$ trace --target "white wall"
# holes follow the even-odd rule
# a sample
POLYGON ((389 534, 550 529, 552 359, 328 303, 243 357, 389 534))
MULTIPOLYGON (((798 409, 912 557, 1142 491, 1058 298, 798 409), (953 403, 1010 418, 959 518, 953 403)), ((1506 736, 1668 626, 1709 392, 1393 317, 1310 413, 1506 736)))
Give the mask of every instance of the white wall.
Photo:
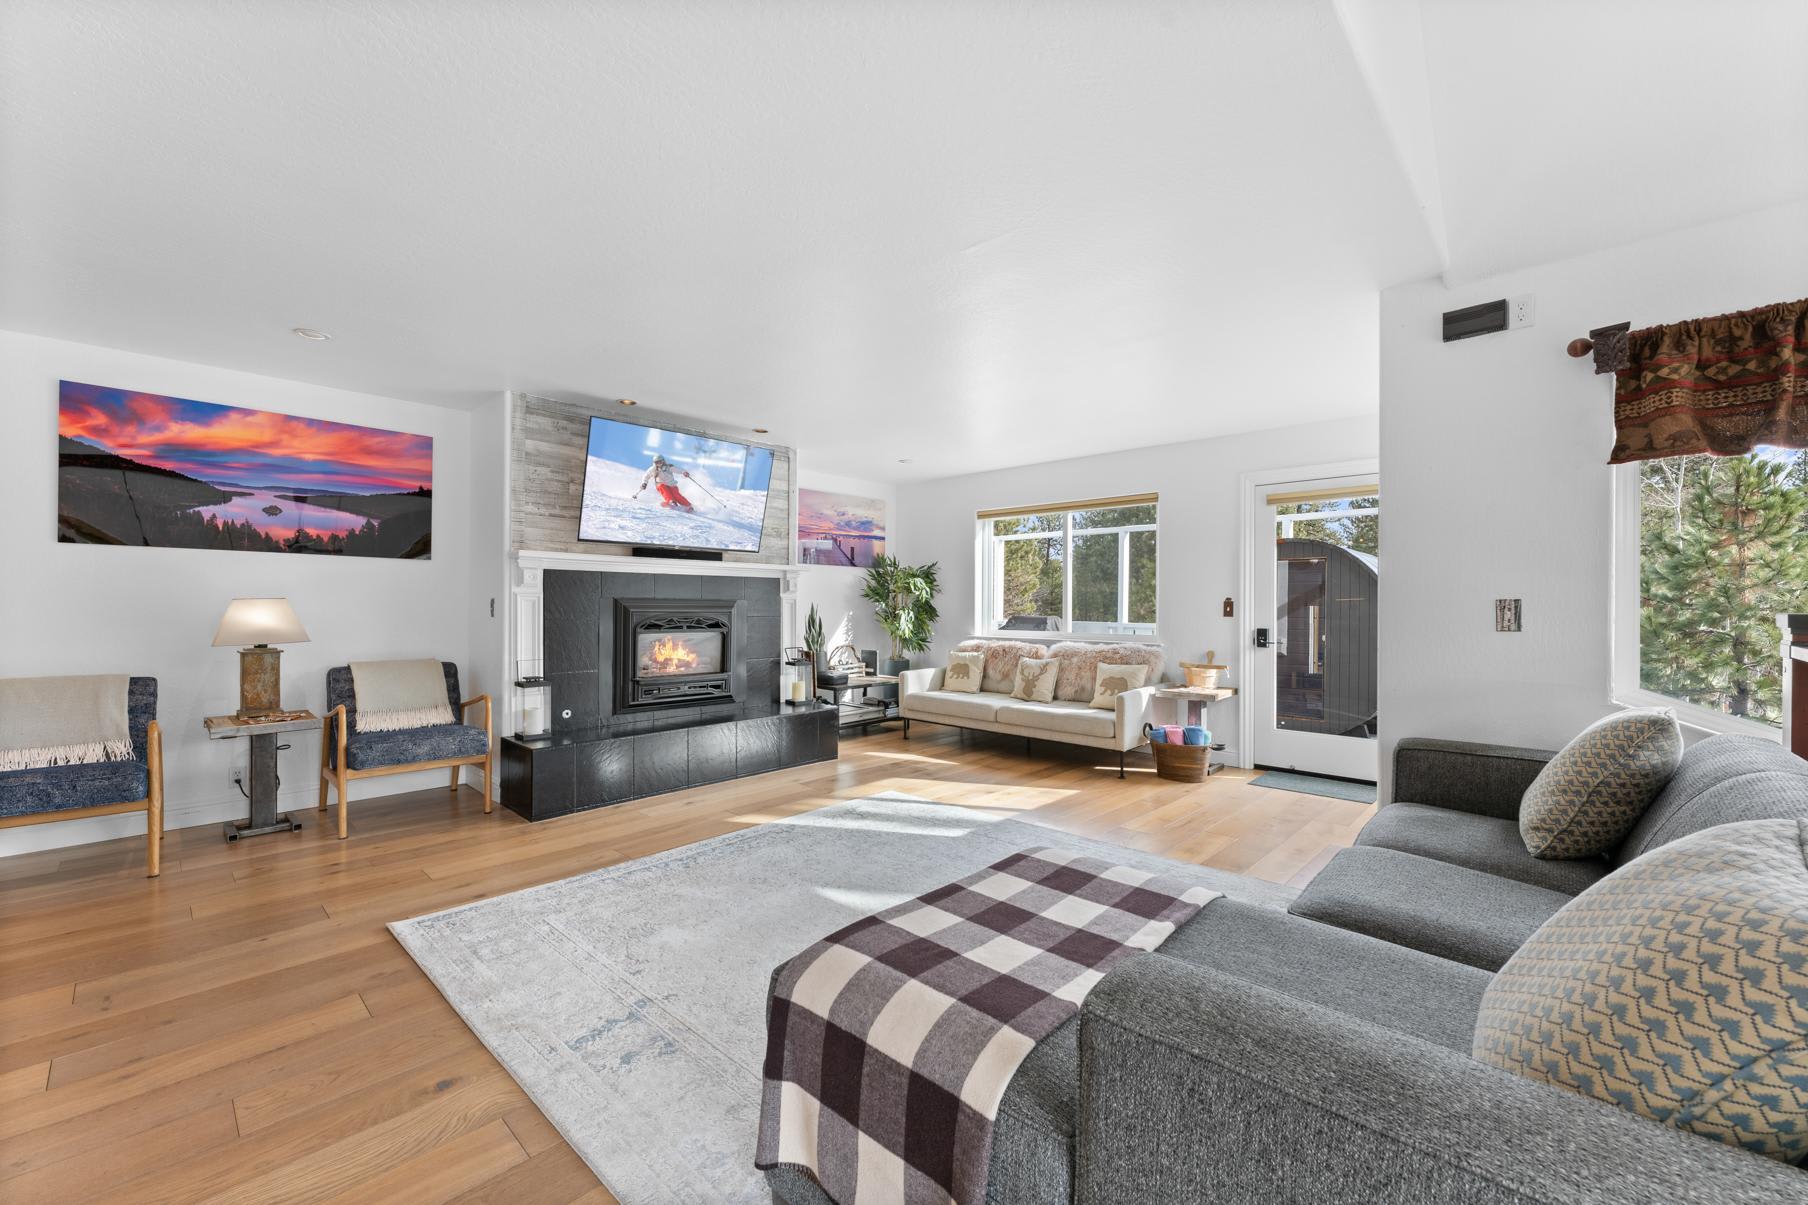
POLYGON ((1628 319, 1638 328, 1794 299, 1808 289, 1808 206, 1798 204, 1449 289, 1435 280, 1403 285, 1382 293, 1381 446, 1386 508, 1380 670, 1383 794, 1392 744, 1403 735, 1428 735, 1555 747, 1610 709, 1611 378, 1564 354, 1566 343, 1593 328, 1628 319), (1536 294, 1535 326, 1448 344, 1439 341, 1442 311, 1524 293, 1536 294), (1523 633, 1495 634, 1492 607, 1495 597, 1523 598, 1523 633))
MULTIPOLYGON (((472 642, 471 489, 473 462, 469 416, 463 412, 28 335, 0 331, 0 481, 5 482, 5 508, 0 514, 0 677, 113 672, 157 676, 164 743, 167 829, 245 815, 247 807, 227 773, 249 757, 246 741, 208 741, 201 718, 237 708, 236 650, 209 646, 226 601, 235 596, 286 596, 311 636, 311 642, 283 648, 284 704, 324 710, 324 670, 354 658, 436 657, 464 662, 472 642), (72 380, 430 435, 434 440, 434 552, 429 561, 323 558, 260 553, 61 544, 56 541, 58 379, 72 380)), ((143 816, 127 815, 0 829, 0 855, 143 832, 143 816)), ((291 749, 280 755, 282 808, 315 806, 319 751, 317 734, 287 736, 291 749)), ((446 783, 444 772, 374 780, 353 789, 353 799, 446 783)), ((467 694, 492 686, 479 675, 467 694)))
MULTIPOLYGON (((838 625, 845 619, 850 620, 856 648, 877 650, 882 660, 889 654, 889 639, 873 617, 871 605, 860 597, 866 575, 863 569, 812 565, 802 570, 797 591, 799 634, 810 607, 815 604, 821 616, 826 640, 832 643, 838 625)), ((903 527, 900 521, 897 486, 815 471, 800 456, 798 481, 801 488, 880 499, 886 503, 887 552, 897 556, 903 527)))
MULTIPOLYGON (((1222 616, 1222 599, 1239 595, 1241 475, 1247 472, 1301 467, 1375 457, 1378 443, 1375 419, 1362 418, 1126 451, 906 485, 899 489, 899 507, 908 518, 899 553, 910 562, 939 560, 943 572, 942 620, 927 663, 944 661, 948 648, 975 631, 975 512, 982 508, 1151 491, 1159 492, 1157 624, 1170 679, 1177 679, 1176 662, 1201 659, 1208 648, 1231 668, 1226 682, 1241 686, 1244 657, 1238 642, 1238 619, 1222 616)), ((1238 699, 1214 705, 1209 716, 1215 739, 1226 742, 1225 761, 1241 764, 1243 754, 1237 747, 1238 699)), ((1392 536, 1384 525, 1383 555, 1392 536)))
MULTIPOLYGON (((467 694, 489 693, 495 702, 494 729, 497 738, 518 730, 511 713, 514 671, 509 629, 513 567, 508 554, 509 526, 509 396, 504 392, 472 409, 469 416, 469 511, 471 523, 468 590, 465 598, 468 627, 468 656, 462 680, 467 694)), ((500 798, 499 783, 491 783, 492 794, 500 798)), ((481 780, 467 772, 466 779, 474 785, 481 780)))

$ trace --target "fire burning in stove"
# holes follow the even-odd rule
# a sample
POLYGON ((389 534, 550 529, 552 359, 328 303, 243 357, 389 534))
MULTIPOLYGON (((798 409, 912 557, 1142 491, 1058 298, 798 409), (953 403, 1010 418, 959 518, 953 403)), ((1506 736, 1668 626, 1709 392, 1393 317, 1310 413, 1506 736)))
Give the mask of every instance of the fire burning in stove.
POLYGON ((699 662, 699 655, 686 640, 668 635, 660 638, 647 647, 643 656, 642 673, 685 673, 695 669, 699 662))

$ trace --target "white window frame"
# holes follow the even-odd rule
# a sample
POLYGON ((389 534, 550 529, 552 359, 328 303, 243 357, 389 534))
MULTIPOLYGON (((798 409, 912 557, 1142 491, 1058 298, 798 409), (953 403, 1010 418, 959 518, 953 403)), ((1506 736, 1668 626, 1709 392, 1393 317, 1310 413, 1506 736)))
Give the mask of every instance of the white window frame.
MULTIPOLYGON (((994 519, 976 518, 977 569, 976 578, 974 634, 983 637, 1031 640, 1061 639, 1074 641, 1151 643, 1159 640, 1160 607, 1161 541, 1159 533, 1160 501, 1156 498, 1157 522, 1098 528, 1075 528, 1073 521, 1074 509, 1052 506, 1035 514, 1062 514, 1061 531, 1015 533, 1000 536, 992 533, 994 519), (1130 536, 1142 531, 1156 533, 1156 572, 1157 620, 1150 631, 1130 633, 1078 632, 1072 631, 1073 573, 1073 548, 1075 539, 1113 535, 1118 536, 1118 620, 1108 621, 1129 627, 1130 536), (1064 543, 1062 628, 1054 632, 1041 632, 997 629, 992 626, 993 618, 1002 612, 1002 576, 998 565, 1003 543, 1025 540, 1046 540, 1059 538, 1064 543)), ((1110 505, 1078 509, 1113 509, 1110 505)))
POLYGON ((1638 462, 1613 465, 1613 521, 1611 569, 1611 617, 1612 651, 1610 694, 1614 703, 1629 707, 1672 709, 1682 724, 1711 732, 1757 736, 1780 742, 1780 730, 1767 724, 1719 711, 1644 688, 1640 683, 1640 536, 1641 482, 1638 462))

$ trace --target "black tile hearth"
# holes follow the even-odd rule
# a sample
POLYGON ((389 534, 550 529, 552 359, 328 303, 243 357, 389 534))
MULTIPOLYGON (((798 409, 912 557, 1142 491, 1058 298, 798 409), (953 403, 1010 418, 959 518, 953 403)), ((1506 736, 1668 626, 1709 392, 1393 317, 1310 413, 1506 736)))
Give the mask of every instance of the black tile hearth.
POLYGON ((691 785, 723 781, 736 777, 737 755, 736 725, 732 724, 693 727, 688 730, 688 778, 691 785))
POLYGON ((603 740, 576 746, 576 807, 587 808, 621 802, 634 796, 633 751, 631 740, 603 740))
POLYGON ((782 718, 774 718, 750 720, 737 726, 737 773, 742 776, 767 772, 780 765, 783 745, 782 718))
POLYGON ((658 794, 680 789, 688 784, 688 732, 684 730, 636 734, 632 739, 635 794, 658 794))
POLYGON ((502 803, 533 821, 689 787, 838 757, 837 710, 822 703, 797 708, 768 704, 715 710, 711 716, 692 711, 615 718, 587 729, 561 732, 528 740, 505 736, 502 741, 502 803))
POLYGON ((570 746, 533 749, 524 743, 505 737, 502 743, 501 797, 504 805, 532 819, 547 819, 568 814, 574 810, 576 749, 570 746), (531 800, 531 812, 525 811, 510 800, 531 800))

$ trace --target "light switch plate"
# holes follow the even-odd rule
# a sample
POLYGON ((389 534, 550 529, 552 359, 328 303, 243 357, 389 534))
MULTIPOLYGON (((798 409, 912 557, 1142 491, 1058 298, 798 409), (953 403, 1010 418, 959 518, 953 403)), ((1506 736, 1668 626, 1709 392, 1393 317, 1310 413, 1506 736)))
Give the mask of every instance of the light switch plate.
POLYGON ((1521 632, 1522 600, 1515 598, 1495 600, 1495 631, 1500 632, 1521 632))

